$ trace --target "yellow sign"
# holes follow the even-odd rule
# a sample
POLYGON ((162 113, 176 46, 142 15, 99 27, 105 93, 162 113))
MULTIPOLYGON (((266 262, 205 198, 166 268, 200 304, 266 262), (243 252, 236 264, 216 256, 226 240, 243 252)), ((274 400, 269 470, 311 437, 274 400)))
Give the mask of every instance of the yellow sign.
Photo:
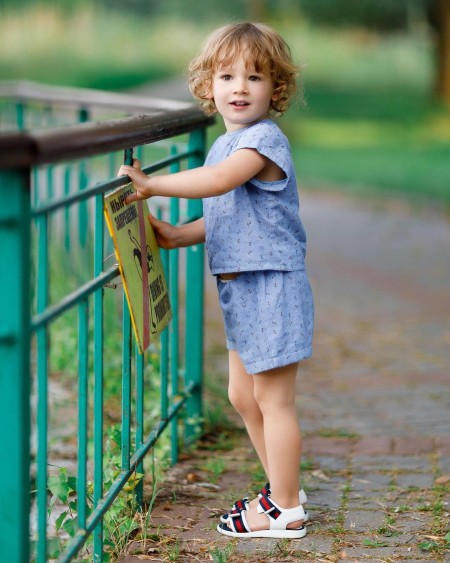
POLYGON ((167 285, 155 235, 147 217, 148 207, 145 201, 132 202, 126 205, 125 200, 128 195, 135 192, 129 184, 104 197, 105 216, 108 228, 114 244, 136 338, 141 353, 147 349, 150 344, 167 325, 172 316, 167 285))

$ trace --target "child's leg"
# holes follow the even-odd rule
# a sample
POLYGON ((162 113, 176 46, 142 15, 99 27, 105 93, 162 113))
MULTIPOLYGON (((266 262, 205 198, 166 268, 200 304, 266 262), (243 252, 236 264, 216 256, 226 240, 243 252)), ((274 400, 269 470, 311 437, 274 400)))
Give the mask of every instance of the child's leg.
POLYGON ((261 410, 255 399, 254 390, 254 381, 252 376, 248 374, 237 351, 229 350, 229 383, 228 392, 230 401, 236 410, 241 416, 245 424, 247 431, 269 481, 269 474, 264 436, 263 419, 261 410))
MULTIPOLYGON (((264 437, 272 496, 273 500, 283 508, 293 508, 299 505, 299 476, 301 452, 301 433, 295 406, 295 382, 298 364, 296 363, 258 374, 253 376, 255 400, 261 411, 263 419, 264 437)), ((268 528, 268 519, 266 515, 257 513, 255 508, 251 508, 246 514, 247 522, 252 530, 268 528)), ((300 526, 302 522, 292 522, 289 527, 295 528, 300 526)))

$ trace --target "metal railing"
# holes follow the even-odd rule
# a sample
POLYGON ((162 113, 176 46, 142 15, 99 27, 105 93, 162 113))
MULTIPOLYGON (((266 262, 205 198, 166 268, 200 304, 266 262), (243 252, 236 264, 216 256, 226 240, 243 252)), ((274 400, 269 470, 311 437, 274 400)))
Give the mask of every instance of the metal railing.
MULTIPOLYGON (((58 556, 58 561, 70 561, 83 549, 93 561, 106 561, 104 519, 127 485, 133 489, 137 507, 143 503, 144 458, 169 424, 171 459, 176 462, 181 441, 191 441, 198 434, 201 415, 203 316, 203 245, 163 254, 174 318, 158 344, 141 356, 134 343, 126 300, 110 288, 119 274, 117 264, 106 265, 111 249, 104 229, 103 194, 126 183, 126 179, 113 177, 118 167, 117 151, 136 147, 148 173, 164 169, 171 171, 203 164, 207 120, 194 105, 85 90, 46 87, 27 83, 4 83, 0 85, 0 100, 14 118, 1 119, 9 131, 0 135, 0 288, 2 299, 0 335, 0 561, 23 563, 31 559, 41 563, 58 556), (105 458, 105 446, 110 443, 115 418, 105 413, 105 388, 118 378, 118 387, 108 394, 111 401, 121 394, 118 453, 111 480, 105 478, 112 457, 105 458), (76 438, 76 470, 71 477, 63 463, 55 461, 54 444, 60 435, 51 428, 67 426, 65 439, 71 442, 76 438), (68 393, 67 405, 54 414, 51 396, 54 384, 68 393), (145 401, 151 387, 159 394, 159 414, 149 418, 145 401), (65 538, 54 554, 52 533, 64 530, 65 538), (93 118, 141 111, 146 113, 93 122, 93 118), (49 514, 59 503, 59 517, 51 529, 49 514), (83 122, 55 128, 61 120, 69 120, 67 112, 72 112, 70 120, 83 122), (63 368, 55 356, 64 348, 63 368), (162 147, 156 142, 170 139, 170 144, 162 147), (181 262, 186 266, 185 276, 180 274, 181 262), (31 507, 37 521, 30 524, 31 507), (120 315, 122 319, 117 333, 116 323, 120 315), (122 343, 117 360, 117 341, 122 343)), ((189 221, 201 216, 201 201, 180 202, 173 198, 168 208, 159 202, 157 213, 174 223, 189 221)))

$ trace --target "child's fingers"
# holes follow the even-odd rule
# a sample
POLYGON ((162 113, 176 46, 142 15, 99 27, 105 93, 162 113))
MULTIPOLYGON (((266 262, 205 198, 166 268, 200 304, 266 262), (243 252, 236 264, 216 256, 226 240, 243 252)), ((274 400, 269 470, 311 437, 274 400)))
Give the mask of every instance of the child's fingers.
POLYGON ((148 215, 148 219, 151 225, 156 227, 157 226, 162 222, 159 220, 153 215, 149 212, 148 215))
POLYGON ((118 173, 117 176, 130 176, 131 178, 131 175, 135 169, 133 167, 126 165, 122 165, 120 168, 118 173))
POLYGON ((157 233, 158 233, 163 230, 168 226, 170 226, 170 224, 164 221, 158 219, 153 215, 150 212, 148 215, 148 219, 151 225, 157 233))
POLYGON ((133 166, 127 165, 121 165, 121 166, 117 175, 118 176, 127 176, 127 175, 131 177, 131 174, 136 170, 141 170, 141 164, 140 160, 136 159, 133 159, 133 166))
POLYGON ((138 191, 136 191, 125 198, 125 203, 128 204, 132 202, 142 200, 147 198, 144 195, 138 191))
POLYGON ((135 193, 128 195, 125 200, 125 203, 128 204, 134 201, 138 201, 138 192, 135 192, 135 193))

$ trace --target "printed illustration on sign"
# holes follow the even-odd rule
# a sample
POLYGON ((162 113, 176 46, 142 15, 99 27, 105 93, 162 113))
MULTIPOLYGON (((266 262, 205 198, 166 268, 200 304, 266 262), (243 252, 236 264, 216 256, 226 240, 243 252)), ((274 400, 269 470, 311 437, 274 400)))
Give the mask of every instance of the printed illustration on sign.
POLYGON ((126 205, 125 198, 134 191, 128 185, 105 197, 105 214, 109 230, 112 237, 122 277, 136 337, 141 353, 149 346, 150 340, 157 336, 169 322, 171 317, 171 311, 167 285, 156 239, 152 228, 147 218, 148 210, 146 202, 140 201, 126 205))

